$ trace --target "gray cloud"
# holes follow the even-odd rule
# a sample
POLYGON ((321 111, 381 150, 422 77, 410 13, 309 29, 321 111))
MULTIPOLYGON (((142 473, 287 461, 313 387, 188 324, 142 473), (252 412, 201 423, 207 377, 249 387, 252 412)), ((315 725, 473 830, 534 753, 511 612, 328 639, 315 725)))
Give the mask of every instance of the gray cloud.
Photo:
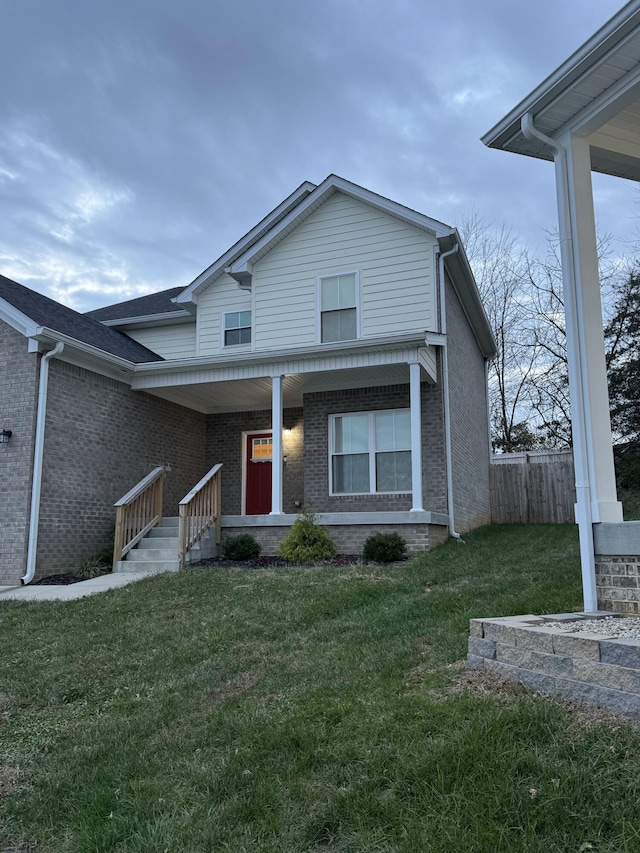
MULTIPOLYGON (((290 0, 211 2, 204 0, 113 0, 105 5, 73 0, 24 0, 0 6, 4 45, 0 60, 0 212, 0 271, 83 310, 148 291, 187 283, 303 180, 321 181, 331 171, 453 225, 472 209, 499 223, 505 220, 527 240, 539 240, 542 227, 556 225, 552 167, 484 149, 478 138, 617 9, 611 0, 544 0, 533 6, 495 0, 455 0, 445 6, 419 0, 327 0, 306 4, 290 0)), ((605 209, 631 195, 619 182, 615 191, 604 184, 599 196, 605 209)))

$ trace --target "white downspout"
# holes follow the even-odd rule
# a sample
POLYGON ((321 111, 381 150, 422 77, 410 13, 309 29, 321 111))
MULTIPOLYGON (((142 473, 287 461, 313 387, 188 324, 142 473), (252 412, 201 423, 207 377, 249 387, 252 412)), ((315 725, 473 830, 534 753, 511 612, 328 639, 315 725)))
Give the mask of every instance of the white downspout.
POLYGON ((55 347, 44 355, 41 360, 40 368, 38 402, 36 418, 36 426, 34 452, 30 517, 26 574, 20 579, 24 585, 29 584, 35 576, 40 503, 44 449, 44 443, 48 384, 49 362, 52 358, 57 356, 64 350, 64 344, 59 341, 55 347))
POLYGON ((452 538, 464 543, 460 534, 455 530, 454 517, 453 482, 452 466, 450 406, 449 395, 448 356, 448 348, 446 338, 445 282, 444 259, 448 256, 458 251, 459 246, 457 242, 453 248, 439 255, 439 285, 440 333, 444 336, 445 342, 441 349, 442 359, 442 377, 444 392, 444 407, 445 445, 446 475, 447 483, 447 504, 449 523, 449 533, 452 538))
POLYGON ((569 369, 576 486, 576 518, 579 530, 584 606, 585 612, 597 612, 597 593, 595 575, 595 559, 593 533, 593 519, 591 499, 591 484, 587 451, 586 419, 580 339, 577 327, 578 296, 572 264, 567 247, 572 244, 571 221, 571 208, 567 154, 563 146, 556 140, 544 134, 535 127, 532 114, 526 114, 521 121, 522 132, 527 139, 538 141, 546 145, 553 151, 555 165, 561 176, 561 182, 557 189, 560 247, 562 251, 564 278, 567 308, 567 347, 569 355, 569 369))

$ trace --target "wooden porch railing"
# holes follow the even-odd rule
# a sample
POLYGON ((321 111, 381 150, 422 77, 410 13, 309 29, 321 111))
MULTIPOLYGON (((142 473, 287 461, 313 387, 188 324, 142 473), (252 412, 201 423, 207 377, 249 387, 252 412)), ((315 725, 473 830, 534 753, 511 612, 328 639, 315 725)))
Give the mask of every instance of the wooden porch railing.
POLYGON ((179 521, 178 554, 179 570, 184 569, 187 552, 202 536, 211 526, 215 525, 216 544, 220 542, 221 488, 221 463, 214 466, 180 502, 179 507, 179 521))
POLYGON ((123 559, 127 552, 137 544, 146 534, 150 529, 159 524, 162 519, 163 487, 165 467, 161 466, 156 468, 145 477, 127 493, 115 503, 116 511, 116 521, 114 545, 113 565, 114 571, 118 562, 123 559))

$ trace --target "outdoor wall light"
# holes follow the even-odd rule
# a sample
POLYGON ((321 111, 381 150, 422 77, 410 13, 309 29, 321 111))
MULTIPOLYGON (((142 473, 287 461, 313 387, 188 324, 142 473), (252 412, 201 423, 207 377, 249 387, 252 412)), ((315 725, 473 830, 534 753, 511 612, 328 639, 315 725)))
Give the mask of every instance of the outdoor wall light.
POLYGON ((10 430, 3 429, 0 433, 0 443, 8 443, 12 435, 12 431, 10 430))
POLYGON ((284 431, 284 435, 288 437, 289 436, 291 436, 292 432, 291 428, 285 428, 284 431))

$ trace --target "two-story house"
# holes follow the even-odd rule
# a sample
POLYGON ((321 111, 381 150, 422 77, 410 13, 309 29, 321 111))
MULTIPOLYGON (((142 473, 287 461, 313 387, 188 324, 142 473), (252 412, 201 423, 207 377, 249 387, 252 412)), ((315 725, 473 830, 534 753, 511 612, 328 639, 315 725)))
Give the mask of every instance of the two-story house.
POLYGON ((328 527, 340 553, 358 553, 371 532, 398 531, 415 553, 489 520, 489 440, 486 365, 496 348, 459 235, 452 228, 335 176, 319 185, 303 184, 189 285, 80 315, 5 279, 0 279, 0 428, 13 433, 0 447, 0 473, 17 489, 14 500, 0 495, 1 530, 0 581, 16 580, 18 573, 47 574, 88 556, 106 538, 116 500, 154 466, 167 466, 164 515, 177 515, 177 502, 211 466, 222 464, 222 536, 248 531, 261 542, 264 554, 274 553, 302 506, 312 509, 328 527), (36 555, 29 545, 29 517, 38 524, 36 555))

